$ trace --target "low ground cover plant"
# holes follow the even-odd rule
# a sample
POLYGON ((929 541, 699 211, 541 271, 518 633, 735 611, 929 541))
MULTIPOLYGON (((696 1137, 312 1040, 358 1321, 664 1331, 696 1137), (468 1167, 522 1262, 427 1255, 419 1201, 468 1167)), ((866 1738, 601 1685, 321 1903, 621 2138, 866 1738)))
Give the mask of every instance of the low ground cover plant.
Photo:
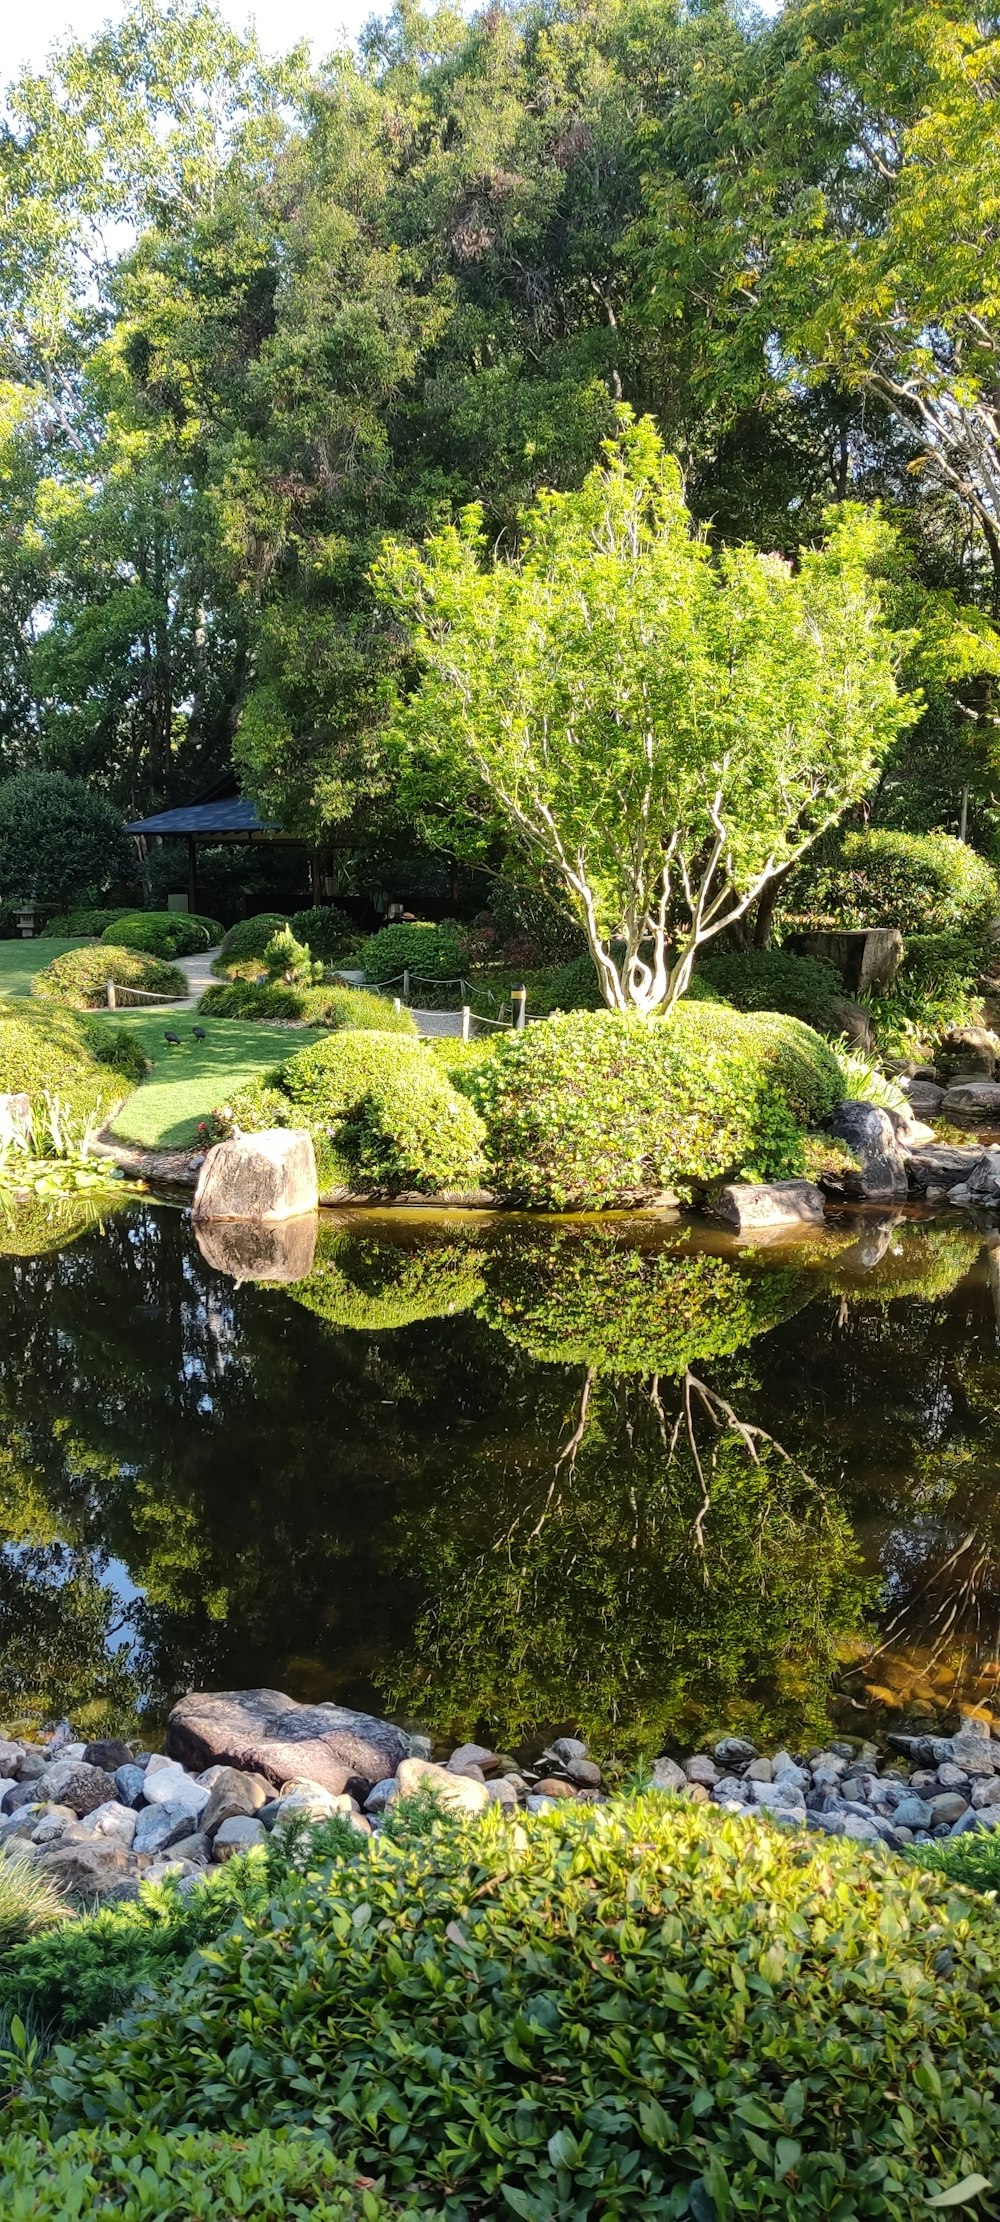
POLYGON ((221 943, 224 929, 219 921, 189 913, 161 912, 133 912, 115 918, 104 931, 102 939, 123 947, 139 950, 167 959, 195 955, 221 943))
POLYGON ((962 2185, 989 2187, 1000 2142, 1000 1948, 992 1904, 935 1876, 840 1840, 808 1845, 781 1829, 647 1795, 510 1822, 502 1816, 395 1818, 377 1840, 316 1839, 305 1871, 278 1884, 265 1917, 242 1920, 186 1966, 178 1985, 77 2045, 60 2045, 12 2108, 12 2129, 149 2135, 314 2130, 417 2213, 446 2212, 450 2222, 510 2211, 532 2222, 599 2214, 664 2222, 752 2214, 767 2222, 913 2222, 962 2185))
POLYGON ((160 957, 133 947, 104 941, 65 952, 36 975, 32 983, 33 997, 63 1003, 77 1009, 94 1009, 106 1006, 108 980, 113 980, 117 986, 134 988, 164 997, 183 997, 187 992, 187 982, 180 968, 160 957))

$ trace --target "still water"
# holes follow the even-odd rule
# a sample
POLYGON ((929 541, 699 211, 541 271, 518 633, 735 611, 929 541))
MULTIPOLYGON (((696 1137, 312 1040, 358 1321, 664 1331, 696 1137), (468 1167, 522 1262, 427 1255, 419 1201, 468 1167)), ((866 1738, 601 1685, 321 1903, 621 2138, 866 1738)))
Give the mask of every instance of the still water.
POLYGON ((987 1703, 1000 1680, 1000 1384, 996 1252, 965 1220, 863 1217, 803 1247, 737 1251, 720 1236, 642 1218, 554 1220, 327 1214, 317 1240, 284 1260, 201 1248, 184 1212, 143 1202, 89 1224, 36 1207, 0 1229, 0 1714, 6 1725, 65 1710, 82 1725, 158 1720, 182 1688, 264 1685, 387 1711, 442 1736, 481 1734, 501 1748, 527 1748, 557 1728, 578 1728, 601 1756, 621 1761, 738 1725, 800 1744, 834 1722, 853 1729, 947 1714, 959 1697, 987 1703), (263 1269, 299 1274, 287 1283, 245 1277, 263 1269))

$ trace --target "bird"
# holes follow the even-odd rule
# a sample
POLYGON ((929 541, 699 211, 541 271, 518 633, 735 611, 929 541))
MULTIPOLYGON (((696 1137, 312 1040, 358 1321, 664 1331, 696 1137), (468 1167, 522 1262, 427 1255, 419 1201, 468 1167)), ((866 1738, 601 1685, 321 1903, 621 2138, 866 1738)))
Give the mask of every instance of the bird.
POLYGON ((206 1040, 206 1030, 198 1025, 192 1028, 193 1038, 198 1042, 206 1040))
POLYGON ((164 1030, 164 1041, 171 1046, 181 1046, 181 1038, 175 1033, 169 1030, 164 1030))

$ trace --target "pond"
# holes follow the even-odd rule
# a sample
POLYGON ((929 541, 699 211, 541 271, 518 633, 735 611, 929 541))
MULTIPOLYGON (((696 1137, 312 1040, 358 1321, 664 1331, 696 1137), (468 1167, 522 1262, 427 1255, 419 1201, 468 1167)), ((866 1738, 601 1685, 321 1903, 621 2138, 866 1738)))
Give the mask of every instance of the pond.
POLYGON ((502 1749, 529 1750, 554 1729, 574 1729, 619 1763, 738 1726, 797 1745, 826 1731, 945 1716, 959 1698, 987 1702, 1000 1678, 1000 1391, 996 1251, 966 1220, 860 1216, 803 1246, 737 1251, 721 1235, 648 1217, 558 1220, 427 1214, 326 1215, 315 1248, 270 1267, 301 1274, 288 1283, 245 1278, 255 1259, 201 1248, 188 1215, 170 1204, 134 1203, 91 1225, 85 1200, 70 1220, 40 1206, 0 1229, 0 1716, 8 1725, 64 1710, 83 1726, 144 1718, 150 1734, 182 1688, 264 1685, 381 1710, 453 1740, 478 1733, 502 1749))

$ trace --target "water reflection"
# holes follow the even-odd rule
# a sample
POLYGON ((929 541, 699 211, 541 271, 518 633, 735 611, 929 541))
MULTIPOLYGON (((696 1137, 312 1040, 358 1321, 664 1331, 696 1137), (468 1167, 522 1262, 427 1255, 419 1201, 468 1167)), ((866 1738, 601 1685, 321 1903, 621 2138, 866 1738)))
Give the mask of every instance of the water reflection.
POLYGON ((1000 1451, 1000 1354, 991 1296, 992 1255, 967 1223, 869 1221, 801 1248, 735 1255, 724 1239, 653 1222, 333 1217, 264 1257, 198 1242, 184 1214, 150 1204, 61 1231, 52 1218, 0 1251, 0 1714, 9 1721, 64 1708, 86 1725, 121 1719, 139 1702, 160 1711, 184 1685, 264 1684, 398 1710, 444 1734, 479 1730, 505 1746, 571 1723, 619 1757, 739 1722, 799 1742, 835 1718, 864 1724, 879 1707, 937 1707, 1000 1683, 1000 1518, 993 1513, 1000 1451))

